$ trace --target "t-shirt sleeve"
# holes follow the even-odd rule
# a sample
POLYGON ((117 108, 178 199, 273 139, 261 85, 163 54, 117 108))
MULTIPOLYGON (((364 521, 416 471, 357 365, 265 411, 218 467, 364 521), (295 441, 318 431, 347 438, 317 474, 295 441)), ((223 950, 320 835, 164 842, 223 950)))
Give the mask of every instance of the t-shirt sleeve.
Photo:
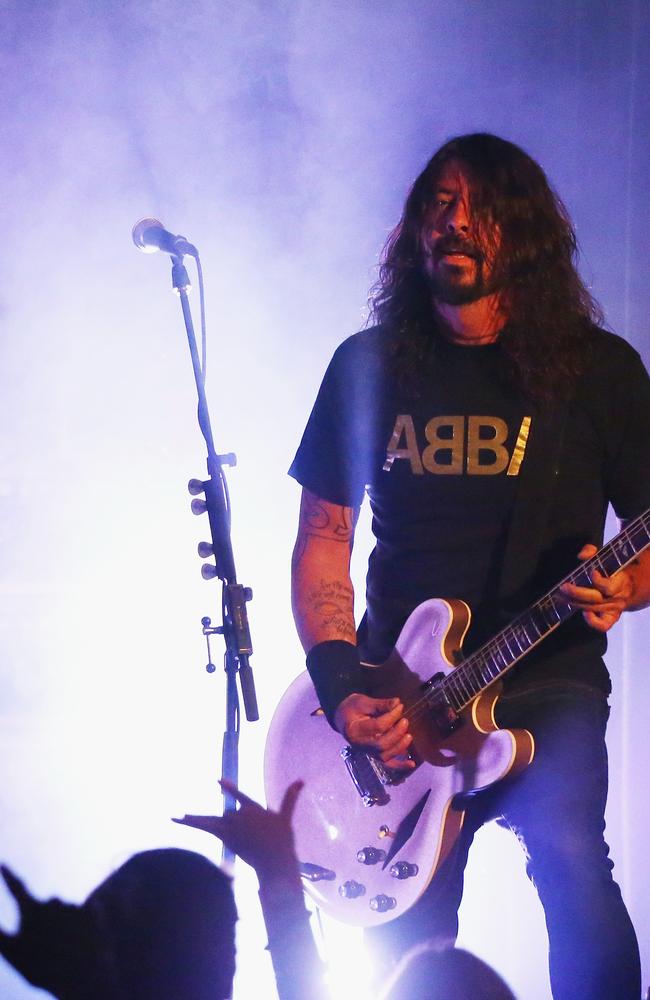
POLYGON ((373 437, 372 399, 377 397, 371 386, 371 371, 374 366, 366 364, 351 338, 337 349, 327 369, 297 452, 289 471, 290 475, 311 492, 329 502, 351 507, 358 507, 363 500, 365 485, 369 480, 373 437))
POLYGON ((606 474, 607 494, 618 517, 622 519, 633 518, 650 507, 650 378, 638 353, 627 344, 625 354, 614 367, 611 380, 612 404, 612 428, 606 474))

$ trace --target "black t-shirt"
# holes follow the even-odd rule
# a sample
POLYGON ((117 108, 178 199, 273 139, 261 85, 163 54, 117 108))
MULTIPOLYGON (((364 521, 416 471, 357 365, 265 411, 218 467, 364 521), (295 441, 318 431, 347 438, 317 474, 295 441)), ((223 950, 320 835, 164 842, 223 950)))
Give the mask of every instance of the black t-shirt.
MULTIPOLYGON (((353 335, 337 349, 324 378, 290 474, 314 494, 334 503, 357 507, 366 491, 370 500, 376 544, 370 557, 367 581, 367 612, 358 634, 365 658, 378 663, 387 656, 408 614, 422 601, 433 596, 464 599, 473 610, 473 623, 464 646, 467 651, 506 624, 501 606, 503 555, 521 478, 531 461, 547 461, 529 445, 547 417, 529 402, 507 388, 500 376, 500 343, 475 348, 438 341, 420 393, 407 392, 391 373, 389 337, 380 327, 353 335)), ((650 505, 650 382, 637 353, 617 336, 594 329, 588 368, 567 410, 556 457, 557 477, 547 502, 550 506, 543 539, 530 539, 541 550, 526 591, 534 598, 559 581, 575 564, 578 550, 588 541, 601 544, 607 503, 611 501, 619 517, 633 517, 650 505)), ((606 641, 576 616, 519 666, 511 682, 523 683, 558 675, 610 687, 601 657, 606 641)), ((549 462, 548 475, 555 475, 556 467, 549 462)))

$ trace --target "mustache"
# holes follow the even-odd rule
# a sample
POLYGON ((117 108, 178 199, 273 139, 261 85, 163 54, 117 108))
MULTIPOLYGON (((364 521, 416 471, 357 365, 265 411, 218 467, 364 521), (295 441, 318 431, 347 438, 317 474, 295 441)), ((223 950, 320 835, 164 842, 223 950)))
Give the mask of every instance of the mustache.
POLYGON ((433 253, 438 256, 450 253, 461 253, 478 261, 482 261, 485 255, 478 245, 470 239, 460 238, 456 236, 441 236, 435 243, 433 247, 433 253))

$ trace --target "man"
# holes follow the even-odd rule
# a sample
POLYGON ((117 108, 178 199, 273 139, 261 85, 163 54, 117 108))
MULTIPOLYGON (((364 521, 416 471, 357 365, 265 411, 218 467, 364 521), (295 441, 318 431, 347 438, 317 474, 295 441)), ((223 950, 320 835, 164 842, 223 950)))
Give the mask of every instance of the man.
MULTIPOLYGON (((568 216, 539 166, 517 146, 489 134, 473 134, 450 140, 434 155, 409 193, 402 219, 387 242, 372 305, 377 324, 341 344, 328 369, 290 474, 303 485, 300 522, 293 562, 293 609, 312 678, 329 722, 350 742, 371 747, 389 767, 408 771, 411 736, 398 699, 374 699, 360 662, 382 663, 412 609, 430 596, 464 599, 475 612, 464 652, 478 646, 600 545, 608 502, 622 519, 632 519, 650 506, 650 381, 637 353, 621 339, 598 328, 599 312, 575 269, 576 241, 568 216), (365 489, 370 497, 376 541, 367 577, 367 611, 356 636, 349 565, 355 520, 365 489)), ((536 740, 535 760, 521 775, 474 797, 456 848, 419 902, 401 918, 374 931, 383 952, 398 955, 425 936, 455 936, 465 860, 475 831, 487 819, 501 817, 520 838, 545 911, 550 943, 550 971, 554 1000, 638 1000, 641 989, 637 941, 617 886, 603 836, 607 778, 605 731, 610 680, 602 660, 606 632, 624 612, 650 604, 650 557, 647 551, 610 579, 594 571, 591 586, 563 588, 576 614, 510 673, 496 710, 499 726, 528 728, 536 740)))

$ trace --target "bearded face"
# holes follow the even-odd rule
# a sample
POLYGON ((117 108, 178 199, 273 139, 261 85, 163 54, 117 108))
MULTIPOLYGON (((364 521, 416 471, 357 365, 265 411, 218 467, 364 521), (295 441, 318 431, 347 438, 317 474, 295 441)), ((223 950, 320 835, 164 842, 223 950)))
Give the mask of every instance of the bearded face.
POLYGON ((499 233, 496 224, 488 231, 473 222, 471 208, 471 182, 461 162, 450 160, 443 168, 438 178, 433 200, 426 214, 421 236, 423 268, 429 282, 434 300, 451 305, 461 305, 473 302, 495 292, 498 288, 493 265, 499 244, 499 233))

